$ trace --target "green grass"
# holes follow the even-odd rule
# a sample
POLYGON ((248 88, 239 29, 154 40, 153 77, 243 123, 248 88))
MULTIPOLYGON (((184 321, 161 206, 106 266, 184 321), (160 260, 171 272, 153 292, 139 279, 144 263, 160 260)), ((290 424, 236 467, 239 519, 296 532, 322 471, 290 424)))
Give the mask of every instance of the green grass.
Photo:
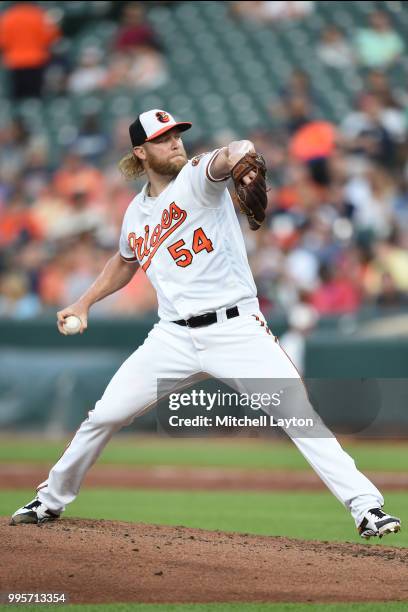
POLYGON ((6 610, 21 610, 25 612, 36 610, 43 612, 54 612, 59 609, 63 612, 179 612, 299 612, 381 612, 388 610, 395 612, 404 612, 407 608, 407 602, 371 602, 366 603, 305 604, 279 603, 234 603, 188 604, 133 604, 129 603, 119 604, 77 605, 43 606, 39 605, 31 606, 4 606, 0 608, 6 610))
MULTIPOLYGON (((89 489, 81 492, 76 501, 69 506, 65 516, 106 519, 169 525, 180 525, 211 530, 221 530, 264 535, 278 535, 306 539, 364 542, 358 535, 349 514, 329 492, 310 493, 288 492, 248 492, 166 491, 89 489)), ((33 491, 9 491, 2 491, 0 502, 0 515, 7 515, 32 498, 33 491)), ((390 492, 387 496, 387 508, 404 520, 407 515, 406 505, 407 495, 402 493, 390 492)), ((408 531, 402 531, 397 536, 392 534, 382 541, 387 546, 408 546, 408 531)), ((378 545, 379 540, 370 542, 378 545)))
MULTIPOLYGON (((116 465, 121 464, 139 466, 156 466, 161 465, 264 469, 282 469, 295 470, 310 469, 303 457, 291 443, 273 441, 240 439, 230 440, 216 440, 192 439, 184 440, 163 438, 117 437, 108 444, 98 463, 116 465)), ((346 441, 343 445, 356 461, 359 468, 363 470, 380 471, 408 471, 408 445, 400 443, 360 443, 346 441)), ((59 458, 67 441, 52 441, 34 438, 0 438, 0 463, 20 462, 53 464, 59 458)))

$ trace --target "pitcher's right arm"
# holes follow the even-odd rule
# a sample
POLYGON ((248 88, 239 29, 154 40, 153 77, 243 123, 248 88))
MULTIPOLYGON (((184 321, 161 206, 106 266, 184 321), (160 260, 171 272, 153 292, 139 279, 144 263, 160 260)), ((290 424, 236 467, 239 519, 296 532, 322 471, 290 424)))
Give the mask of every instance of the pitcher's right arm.
POLYGON ((61 334, 66 335, 63 326, 65 318, 71 315, 79 317, 82 323, 80 333, 83 333, 87 327, 88 313, 91 306, 97 302, 121 289, 128 284, 133 277, 139 267, 138 263, 131 265, 123 260, 118 251, 114 256, 110 258, 102 271, 90 287, 76 302, 57 313, 57 322, 58 328, 61 334))

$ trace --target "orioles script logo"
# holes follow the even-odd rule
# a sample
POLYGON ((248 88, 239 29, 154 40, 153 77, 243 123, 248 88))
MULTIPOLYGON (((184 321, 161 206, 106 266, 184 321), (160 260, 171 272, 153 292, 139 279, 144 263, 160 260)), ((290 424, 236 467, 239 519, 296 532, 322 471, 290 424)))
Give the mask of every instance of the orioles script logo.
POLYGON ((141 268, 146 271, 161 244, 184 222, 187 217, 187 212, 179 207, 175 202, 172 202, 168 209, 163 210, 160 223, 156 225, 151 234, 149 225, 145 225, 145 233, 143 237, 137 237, 134 232, 128 233, 128 244, 140 263, 145 258, 147 258, 141 268))

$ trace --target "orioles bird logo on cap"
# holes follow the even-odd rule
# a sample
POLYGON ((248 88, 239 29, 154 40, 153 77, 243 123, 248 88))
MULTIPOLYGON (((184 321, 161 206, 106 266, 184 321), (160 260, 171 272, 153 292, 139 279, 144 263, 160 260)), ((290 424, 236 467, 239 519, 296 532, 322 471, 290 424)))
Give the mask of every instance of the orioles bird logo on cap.
POLYGON ((161 123, 165 123, 169 122, 170 118, 168 114, 166 112, 160 111, 156 113, 156 117, 161 123))

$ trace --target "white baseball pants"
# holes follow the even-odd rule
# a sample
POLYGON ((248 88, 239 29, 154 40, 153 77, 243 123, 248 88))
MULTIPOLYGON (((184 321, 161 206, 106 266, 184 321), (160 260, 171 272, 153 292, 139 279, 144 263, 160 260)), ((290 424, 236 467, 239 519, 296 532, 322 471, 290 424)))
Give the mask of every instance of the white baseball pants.
MULTIPOLYGON (((114 433, 153 406, 157 400, 157 379, 185 379, 202 371, 220 379, 239 379, 240 389, 251 379, 299 379, 299 374, 272 334, 268 333, 264 317, 260 312, 257 299, 239 306, 240 316, 226 320, 225 310, 219 311, 219 322, 209 326, 192 329, 169 322, 161 321, 155 325, 144 342, 122 365, 113 377, 102 396, 81 426, 62 456, 51 470, 48 479, 38 487, 38 497, 51 511, 60 512, 77 496, 84 477, 114 433)), ((303 437, 291 436, 294 443, 329 489, 351 512, 358 527, 367 509, 383 506, 384 501, 382 495, 372 483, 356 468, 354 461, 344 450, 328 430, 327 437, 303 437)))

